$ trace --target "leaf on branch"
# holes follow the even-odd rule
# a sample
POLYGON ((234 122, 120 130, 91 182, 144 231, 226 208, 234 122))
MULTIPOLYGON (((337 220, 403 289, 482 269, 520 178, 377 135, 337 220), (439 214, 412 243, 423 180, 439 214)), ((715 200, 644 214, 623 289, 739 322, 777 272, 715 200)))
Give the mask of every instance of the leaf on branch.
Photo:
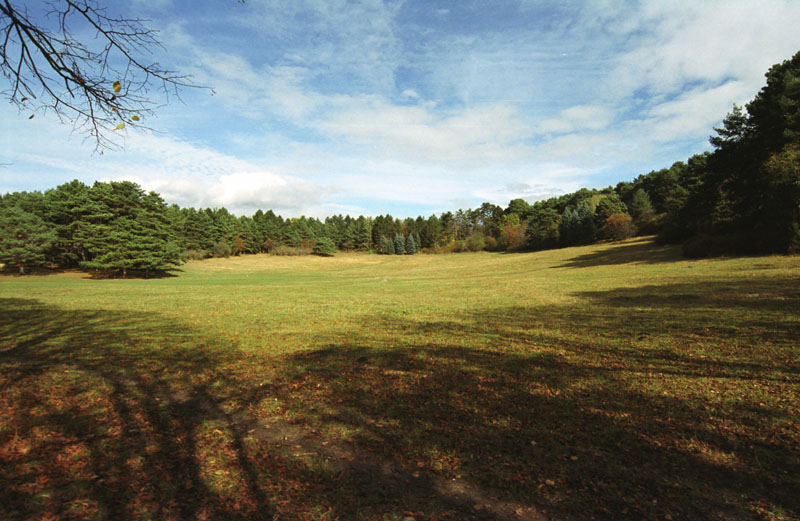
POLYGON ((119 81, 115 81, 113 84, 113 90, 117 93, 119 93, 121 89, 121 84, 119 81))
POLYGON ((28 119, 29 119, 29 120, 34 118, 35 115, 33 114, 31 114, 28 119))
POLYGON ((134 121, 138 121, 140 120, 139 116, 135 115, 130 118, 134 121))
POLYGON ((124 128, 125 127, 124 123, 119 123, 115 128, 115 130, 120 130, 124 128))

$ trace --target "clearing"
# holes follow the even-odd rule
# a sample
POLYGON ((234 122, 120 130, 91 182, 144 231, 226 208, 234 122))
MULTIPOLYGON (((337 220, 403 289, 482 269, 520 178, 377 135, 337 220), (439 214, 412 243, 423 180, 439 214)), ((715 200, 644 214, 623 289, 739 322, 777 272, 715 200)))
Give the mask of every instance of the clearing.
POLYGON ((253 256, 188 263, 177 276, 154 280, 92 280, 80 273, 0 278, 0 519, 270 519, 358 520, 571 519, 800 519, 800 257, 792 255, 687 261, 673 248, 639 240, 535 253, 390 256, 342 254, 332 258, 253 256))

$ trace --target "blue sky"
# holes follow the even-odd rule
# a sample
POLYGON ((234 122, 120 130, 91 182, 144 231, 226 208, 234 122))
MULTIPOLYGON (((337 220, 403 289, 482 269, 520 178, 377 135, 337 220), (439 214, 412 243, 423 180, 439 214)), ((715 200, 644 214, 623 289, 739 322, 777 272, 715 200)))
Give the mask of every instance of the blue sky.
POLYGON ((156 58, 215 90, 186 90, 146 123, 156 131, 125 130, 123 150, 94 155, 92 143, 51 117, 29 118, 7 102, 0 109, 0 193, 51 188, 75 178, 85 181, 129 179, 158 192, 170 203, 199 207, 223 207, 242 215, 269 208, 285 216, 345 214, 413 216, 478 206, 485 200, 505 206, 512 197, 533 201, 585 187, 609 186, 709 149, 708 137, 733 105, 749 102, 764 83, 766 69, 800 51, 800 1, 633 2, 603 1, 266 1, 133 0, 107 3, 111 9, 152 20, 151 26, 158 29, 166 50, 156 58))

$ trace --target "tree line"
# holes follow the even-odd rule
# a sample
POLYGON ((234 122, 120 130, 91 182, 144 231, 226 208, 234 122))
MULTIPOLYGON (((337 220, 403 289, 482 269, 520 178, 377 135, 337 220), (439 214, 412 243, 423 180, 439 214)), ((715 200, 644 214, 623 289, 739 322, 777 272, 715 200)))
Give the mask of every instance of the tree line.
POLYGON ((146 192, 133 182, 96 182, 90 187, 76 180, 43 192, 10 193, 0 197, 0 261, 24 273, 25 267, 40 266, 80 267, 125 275, 130 271, 153 273, 170 269, 187 259, 260 253, 283 255, 309 254, 330 255, 338 251, 370 251, 381 254, 414 254, 421 251, 439 253, 469 251, 531 251, 655 234, 665 243, 682 243, 685 255, 697 257, 727 253, 790 253, 800 251, 800 51, 789 60, 771 67, 766 75, 767 83, 746 107, 735 106, 710 141, 715 149, 604 189, 585 189, 531 204, 522 199, 511 200, 506 208, 487 202, 476 208, 422 217, 399 219, 387 214, 375 217, 334 215, 322 220, 308 217, 284 218, 270 210, 239 218, 224 208, 195 209, 169 205, 155 192, 146 192))

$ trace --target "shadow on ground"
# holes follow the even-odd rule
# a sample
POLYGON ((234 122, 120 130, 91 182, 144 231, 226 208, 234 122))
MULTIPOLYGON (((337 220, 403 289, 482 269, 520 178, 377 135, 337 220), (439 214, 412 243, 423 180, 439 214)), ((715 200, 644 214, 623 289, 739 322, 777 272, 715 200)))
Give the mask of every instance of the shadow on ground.
POLYGON ((346 341, 321 336, 307 351, 278 359, 243 352, 156 316, 54 308, 34 300, 0 299, 0 464, 0 516, 9 519, 318 519, 632 519, 791 519, 800 516, 800 462, 798 458, 798 307, 800 294, 788 279, 762 283, 738 282, 661 286, 579 294, 582 305, 558 308, 518 305, 437 319, 370 316, 346 341))
POLYGON ((597 251, 577 256, 566 261, 560 265, 553 267, 562 268, 580 268, 609 265, 632 264, 651 264, 687 260, 681 256, 680 248, 672 245, 656 245, 652 236, 629 241, 610 247, 606 245, 598 245, 597 251))

